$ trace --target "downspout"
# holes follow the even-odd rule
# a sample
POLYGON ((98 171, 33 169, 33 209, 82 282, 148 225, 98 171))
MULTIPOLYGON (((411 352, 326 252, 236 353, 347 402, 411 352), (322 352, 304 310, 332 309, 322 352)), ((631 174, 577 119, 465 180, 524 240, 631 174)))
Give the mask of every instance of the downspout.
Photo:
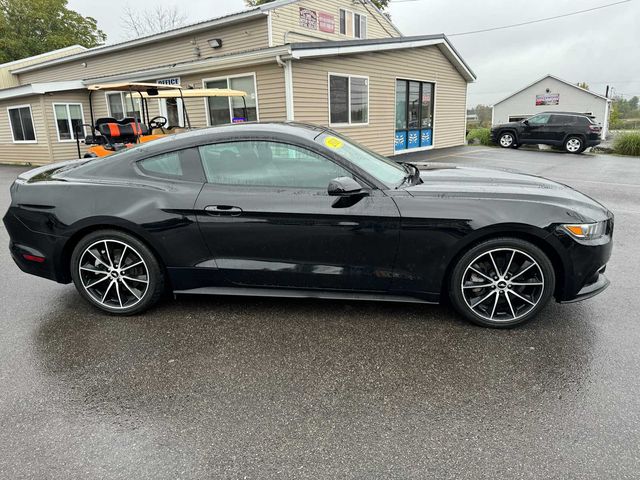
POLYGON ((295 117, 294 112, 294 101, 293 86, 292 65, 291 60, 282 61, 281 55, 276 55, 276 61, 280 67, 282 67, 284 71, 285 89, 286 121, 294 121, 295 117))

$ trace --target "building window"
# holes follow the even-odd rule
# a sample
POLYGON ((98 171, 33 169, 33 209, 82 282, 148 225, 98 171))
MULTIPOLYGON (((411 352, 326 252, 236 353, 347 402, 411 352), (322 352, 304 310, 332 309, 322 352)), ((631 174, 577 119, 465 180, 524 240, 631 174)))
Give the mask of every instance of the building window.
POLYGON ((141 117, 141 105, 140 98, 133 97, 125 92, 112 92, 110 93, 106 93, 109 115, 117 119, 121 119, 125 117, 134 117, 140 121, 141 117))
POLYGON ((329 108, 330 124, 334 125, 347 124, 367 124, 369 120, 368 114, 369 110, 369 81, 368 77, 355 76, 335 74, 329 74, 329 108))
POLYGON ((63 104, 55 103, 53 105, 58 137, 58 142, 76 140, 76 133, 80 139, 84 139, 84 130, 82 126, 84 122, 82 105, 78 103, 73 103, 63 104))
POLYGON ((396 114, 395 151, 429 147, 433 145, 434 105, 435 86, 433 83, 404 80, 396 80, 396 114))
POLYGON ((365 39, 367 31, 367 17, 364 15, 354 14, 353 20, 354 24, 354 37, 356 38, 365 39))
POLYGON ((20 106, 10 107, 7 109, 14 143, 36 143, 36 136, 32 116, 31 105, 22 105, 20 106))
POLYGON ((224 97, 211 97, 206 99, 208 115, 208 124, 212 126, 233 123, 253 122, 258 121, 259 117, 255 74, 251 74, 205 80, 203 82, 205 88, 218 88, 238 90, 246 92, 246 97, 224 97))
POLYGON ((340 21, 339 30, 340 34, 351 37, 364 39, 367 38, 367 16, 362 14, 355 13, 345 9, 340 9, 339 12, 340 21))

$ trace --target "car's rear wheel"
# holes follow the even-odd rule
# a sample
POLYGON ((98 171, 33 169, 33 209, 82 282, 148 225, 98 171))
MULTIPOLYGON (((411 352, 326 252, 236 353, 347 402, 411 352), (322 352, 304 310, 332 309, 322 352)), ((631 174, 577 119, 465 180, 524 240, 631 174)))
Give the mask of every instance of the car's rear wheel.
POLYGON ((499 139, 499 143, 502 148, 512 148, 515 142, 515 139, 512 133, 508 132, 505 132, 500 135, 499 139))
POLYGON ((501 328, 510 327, 524 323, 534 317, 549 302, 555 287, 555 277, 553 267, 548 257, 536 246, 524 240, 513 238, 496 238, 481 243, 473 247, 462 256, 453 269, 449 289, 450 297, 455 309, 472 322, 482 326, 501 328))
POLYGON ((164 276, 158 260, 146 245, 133 236, 117 230, 104 230, 91 233, 80 240, 74 249, 71 259, 71 272, 74 283, 81 295, 92 304, 102 310, 112 314, 129 315, 139 313, 153 306, 160 298, 164 290, 164 276))
POLYGON ((564 148, 566 152, 576 154, 582 153, 584 149, 584 141, 579 137, 573 136, 566 139, 564 144, 564 148))

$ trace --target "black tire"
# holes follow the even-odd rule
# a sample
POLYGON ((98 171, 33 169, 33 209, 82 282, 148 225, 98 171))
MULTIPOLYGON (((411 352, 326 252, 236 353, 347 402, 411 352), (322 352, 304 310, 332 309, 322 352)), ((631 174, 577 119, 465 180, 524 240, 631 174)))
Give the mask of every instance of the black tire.
POLYGON ((585 149, 585 142, 581 137, 577 136, 569 136, 565 141, 563 147, 565 152, 575 154, 581 154, 585 149))
POLYGON ((165 280, 164 271, 155 255, 145 244, 132 235, 116 230, 101 230, 90 233, 79 241, 72 253, 70 264, 71 275, 78 292, 90 303, 101 310, 111 314, 127 316, 141 313, 156 304, 165 291, 165 280), (105 289, 107 284, 111 290, 105 294, 104 303, 98 298, 103 292, 97 289, 105 289), (96 258, 92 252, 96 253, 102 260, 96 258), (106 252, 103 245, 108 245, 106 252), (96 286, 92 287, 96 281, 96 286))
POLYGON ((485 241, 470 248, 457 262, 452 271, 449 284, 449 295, 454 308, 467 319, 480 326, 496 328, 507 328, 522 324, 536 316, 552 297, 555 287, 555 276, 553 267, 548 257, 541 249, 529 242, 517 238, 503 237, 485 241), (500 275, 496 281, 496 276, 489 273, 497 269, 500 275), (474 288, 475 282, 482 282, 478 288, 474 288), (536 277, 541 281, 542 285, 535 283, 536 277), (485 303, 475 299, 487 298, 485 303), (482 275, 483 265, 488 266, 482 275), (534 281, 527 279, 528 275, 532 277, 534 281), (511 251, 516 252, 511 259, 511 251))
POLYGON ((501 132, 498 138, 498 144, 503 148, 512 148, 516 141, 515 135, 511 132, 507 131, 508 132, 501 132))

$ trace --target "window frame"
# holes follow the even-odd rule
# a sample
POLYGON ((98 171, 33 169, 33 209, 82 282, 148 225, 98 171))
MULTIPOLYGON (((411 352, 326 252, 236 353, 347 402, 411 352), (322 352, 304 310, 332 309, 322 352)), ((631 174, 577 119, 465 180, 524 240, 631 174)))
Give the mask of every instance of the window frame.
POLYGON ((370 80, 369 76, 350 74, 332 72, 328 72, 327 77, 327 89, 328 111, 328 125, 331 127, 341 128, 346 127, 358 127, 369 126, 371 113, 370 102, 370 80), (347 123, 332 123, 331 118, 332 118, 331 105, 331 78, 332 76, 348 78, 347 90, 348 108, 348 115, 349 119, 347 123), (366 101, 367 109, 367 122, 362 122, 354 123, 351 118, 352 114, 351 105, 352 105, 351 92, 351 78, 366 79, 367 93, 366 101))
MULTIPOLYGON (((207 88, 205 83, 216 81, 227 80, 227 88, 229 88, 229 80, 235 78, 248 77, 252 76, 254 85, 256 109, 256 122, 260 122, 259 98, 257 84, 257 76, 255 71, 238 74, 206 78, 202 79, 202 87, 207 88)), ((208 127, 211 127, 211 116, 208 99, 204 97, 204 101, 206 116, 206 123, 208 127)), ((232 97, 228 97, 229 113, 230 124, 232 124, 233 116, 232 97)), ((247 124, 251 122, 243 122, 247 124)))
POLYGON ((33 110, 31 104, 22 104, 20 105, 13 105, 7 107, 7 114, 9 122, 9 127, 11 132, 12 140, 14 144, 38 144, 37 133, 33 116, 33 110), (11 110, 17 110, 27 108, 29 109, 33 132, 34 132, 34 140, 16 140, 15 138, 13 125, 10 113, 11 110))
POLYGON ((338 32, 339 34, 349 38, 360 39, 366 39, 368 32, 368 16, 366 13, 362 13, 346 8, 340 7, 338 13, 338 32), (351 36, 346 32, 348 31, 347 24, 348 20, 347 15, 349 12, 351 15, 351 36), (359 27, 360 31, 360 36, 356 36, 356 14, 360 19, 360 23, 359 27), (343 33, 341 30, 342 25, 341 18, 342 12, 344 12, 345 18, 345 30, 343 33), (364 24, 362 19, 364 18, 364 24), (363 29, 363 23, 365 28, 363 29))
POLYGON ((367 39, 368 20, 367 16, 368 15, 356 12, 353 12, 353 39, 367 39), (360 35, 356 37, 356 15, 360 19, 359 24, 360 35), (364 24, 364 29, 362 28, 364 24))
POLYGON ((166 151, 161 153, 156 153, 134 161, 132 163, 137 174, 141 176, 157 180, 166 180, 174 182, 200 183, 202 184, 207 183, 203 165, 198 151, 199 146, 166 151), (190 161, 192 164, 190 168, 182 168, 183 174, 179 177, 152 171, 145 169, 142 165, 144 161, 160 156, 174 154, 178 155, 181 167, 188 166, 190 161))
MULTIPOLYGON (((125 96, 129 92, 105 91, 105 100, 107 107, 108 116, 113 118, 117 118, 111 113, 111 106, 109 100, 110 95, 120 95, 120 101, 123 113, 123 118, 127 118, 127 110, 125 102, 125 96)), ((135 103, 138 103, 140 115, 140 121, 142 118, 142 103, 140 98, 135 96, 136 94, 134 91, 134 95, 131 96, 135 113, 135 103)))
POLYGON ((205 183, 214 186, 265 190, 265 189, 278 191, 287 190, 325 191, 328 186, 320 188, 316 187, 288 186, 260 185, 247 185, 209 182, 204 164, 204 159, 201 152, 201 148, 209 146, 230 144, 248 142, 258 142, 273 143, 292 147, 312 153, 348 172, 353 178, 364 186, 373 189, 369 181, 363 179, 361 175, 351 167, 351 163, 334 160, 327 155, 322 150, 313 148, 307 145, 298 144, 287 140, 276 140, 265 138, 251 137, 228 140, 227 139, 199 145, 193 148, 199 155, 205 183), (350 166, 345 165, 346 163, 350 166))
POLYGON ((71 121, 70 106, 75 105, 80 106, 82 126, 83 138, 78 140, 83 140, 87 136, 86 133, 85 121, 84 112, 83 106, 81 102, 53 102, 52 106, 54 117, 54 122, 56 126, 57 138, 58 143, 76 143, 75 133, 73 129, 73 125, 71 121), (71 139, 61 139, 56 111, 56 106, 65 106, 67 110, 68 117, 67 121, 69 126, 72 137, 71 139))

